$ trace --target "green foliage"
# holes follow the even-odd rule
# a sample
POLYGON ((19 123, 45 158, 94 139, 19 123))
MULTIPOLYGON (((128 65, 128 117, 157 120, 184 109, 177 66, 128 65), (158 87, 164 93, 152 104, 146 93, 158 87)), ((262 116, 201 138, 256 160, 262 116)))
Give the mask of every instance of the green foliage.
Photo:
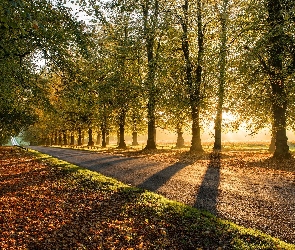
POLYGON ((184 13, 184 9, 178 2, 157 0, 153 1, 72 1, 78 13, 60 1, 52 2, 44 0, 36 2, 21 0, 1 2, 0 11, 0 82, 0 107, 4 107, 1 123, 3 136, 21 131, 36 121, 36 114, 40 121, 33 130, 43 138, 57 131, 65 130, 75 132, 78 128, 87 129, 92 126, 97 132, 103 127, 113 134, 117 133, 118 125, 124 120, 127 133, 137 132, 146 133, 148 120, 153 120, 156 126, 174 131, 189 128, 192 122, 190 105, 198 105, 200 114, 200 125, 205 130, 213 124, 219 95, 218 83, 222 77, 226 83, 224 87, 223 110, 236 116, 235 122, 223 120, 222 131, 235 130, 246 121, 249 131, 255 133, 261 128, 270 127, 274 120, 270 112, 274 100, 269 82, 269 73, 266 67, 269 63, 271 37, 280 32, 284 32, 283 72, 288 104, 288 126, 294 130, 294 32, 294 4, 287 1, 282 1, 284 25, 281 30, 270 31, 266 1, 252 1, 228 2, 227 41, 224 45, 226 52, 224 73, 220 73, 220 53, 222 6, 225 1, 189 1, 188 13, 184 13), (186 76, 186 60, 182 52, 184 40, 187 40, 190 49, 188 57, 194 79, 200 58, 202 68, 201 85, 188 86, 186 76), (203 27, 198 27, 198 2, 203 11, 201 16, 203 27), (90 15, 83 21, 77 21, 75 15, 82 15, 81 10, 90 15), (203 47, 199 55, 200 44, 198 38, 201 31, 203 35, 203 47), (185 39, 182 26, 185 20, 188 28, 185 39), (39 59, 45 60, 44 70, 40 70, 39 59), (198 97, 194 102, 189 100, 199 91, 198 97), (15 122, 8 124, 12 118, 15 122), (190 96, 194 89, 195 94, 190 96))
POLYGON ((74 19, 69 10, 58 2, 54 5, 47 0, 37 1, 16 0, 14 1, 1 1, 0 10, 0 66, 1 70, 0 75, 0 108, 1 118, 0 122, 1 126, 0 135, 5 137, 9 135, 15 135, 37 121, 38 114, 37 109, 48 109, 50 105, 48 98, 48 91, 50 88, 47 81, 44 77, 39 78, 41 62, 37 62, 38 58, 46 60, 47 65, 53 65, 64 70, 73 65, 69 63, 70 49, 79 48, 81 52, 85 53, 85 37, 83 34, 83 26, 74 19))

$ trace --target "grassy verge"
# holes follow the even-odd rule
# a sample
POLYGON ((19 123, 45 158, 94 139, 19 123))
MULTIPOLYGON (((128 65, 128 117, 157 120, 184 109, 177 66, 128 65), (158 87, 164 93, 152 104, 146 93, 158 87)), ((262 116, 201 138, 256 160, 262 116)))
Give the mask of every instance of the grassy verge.
POLYGON ((294 245, 288 244, 255 230, 243 228, 232 223, 215 217, 208 213, 167 199, 151 192, 129 186, 102 175, 34 151, 26 153, 16 149, 12 155, 14 159, 9 166, 9 158, 3 161, 6 165, 1 171, 4 180, 2 185, 10 185, 10 187, 1 191, 0 207, 5 203, 1 211, 0 249, 55 249, 57 245, 59 249, 220 249, 295 249, 294 245))

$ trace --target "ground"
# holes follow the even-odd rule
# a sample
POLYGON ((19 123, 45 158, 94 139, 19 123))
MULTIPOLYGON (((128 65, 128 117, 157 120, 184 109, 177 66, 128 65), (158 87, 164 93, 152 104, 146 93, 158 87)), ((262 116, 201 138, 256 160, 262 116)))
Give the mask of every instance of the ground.
POLYGON ((285 160, 279 160, 272 159, 271 154, 264 150, 226 150, 221 153, 213 154, 209 151, 199 154, 191 154, 186 150, 163 149, 155 151, 112 150, 97 153, 86 151, 78 151, 45 147, 36 149, 55 156, 70 162, 102 173, 134 186, 145 188, 163 195, 168 198, 199 208, 205 209, 222 218, 227 219, 241 225, 258 229, 264 232, 289 242, 295 243, 295 159, 285 160))
MULTIPOLYGON (((51 163, 54 159, 47 156, 38 157, 43 161, 33 159, 32 154, 19 149, 6 147, 0 149, 0 249, 54 249, 57 245, 59 249, 211 249, 295 249, 294 245, 286 245, 258 233, 237 228, 220 219, 186 206, 168 201, 143 190, 124 185, 94 172, 83 170, 81 175, 79 169, 64 162, 51 163)), ((83 165, 115 177, 125 179, 127 183, 148 188, 154 191, 195 206, 205 208, 221 217, 229 217, 243 225, 259 228, 289 242, 294 242, 294 204, 292 200, 294 193, 294 171, 288 167, 294 165, 292 160, 284 162, 274 162, 267 153, 249 152, 224 152, 220 154, 205 153, 192 155, 185 151, 165 150, 137 152, 131 151, 116 151, 106 153, 44 147, 38 150, 57 154, 61 158, 65 158, 71 161, 79 161, 83 165)))

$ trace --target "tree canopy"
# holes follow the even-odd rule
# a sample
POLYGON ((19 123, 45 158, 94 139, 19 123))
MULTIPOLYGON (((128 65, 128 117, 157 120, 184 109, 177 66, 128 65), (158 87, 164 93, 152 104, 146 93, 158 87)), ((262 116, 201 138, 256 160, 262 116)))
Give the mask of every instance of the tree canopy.
POLYGON ((202 151, 201 134, 209 123, 215 122, 215 149, 222 149, 222 134, 229 125, 233 130, 246 121, 251 132, 267 127, 271 128, 276 157, 288 157, 286 129, 294 129, 294 123, 295 29, 295 3, 286 0, 238 1, 221 0, 215 1, 192 0, 174 1, 151 0, 131 1, 78 1, 65 5, 63 1, 35 1, 17 0, 12 1, 1 1, 0 10, 0 137, 6 138, 30 127, 28 131, 42 142, 52 140, 59 134, 82 137, 82 132, 88 130, 89 137, 93 131, 101 137, 104 147, 109 133, 118 134, 120 147, 126 147, 125 133, 137 136, 137 132, 148 134, 146 149, 156 149, 156 127, 164 128, 179 134, 178 146, 183 146, 181 137, 184 129, 190 127, 192 134, 191 151, 202 151), (237 118, 233 125, 226 124, 221 115, 228 111, 237 118))

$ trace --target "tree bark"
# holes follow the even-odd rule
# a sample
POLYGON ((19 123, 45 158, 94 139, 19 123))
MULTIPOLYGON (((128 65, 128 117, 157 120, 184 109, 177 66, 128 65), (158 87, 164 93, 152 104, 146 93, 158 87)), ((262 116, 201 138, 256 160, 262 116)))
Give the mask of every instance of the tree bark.
POLYGON ((78 128, 78 141, 77 145, 80 146, 82 145, 82 135, 81 128, 78 128))
POLYGON ((138 141, 137 140, 138 134, 135 130, 132 134, 132 146, 136 146, 139 145, 138 141))
POLYGON ((52 132, 50 139, 50 145, 51 147, 54 143, 54 134, 52 132))
POLYGON ((126 147, 125 139, 124 136, 125 132, 125 128, 123 124, 120 124, 120 129, 119 127, 120 133, 120 140, 118 148, 123 149, 127 148, 126 147))
POLYGON ((183 133, 181 129, 179 127, 177 130, 177 135, 178 135, 177 137, 176 148, 180 148, 184 147, 184 142, 183 133))
POLYGON ((72 147, 75 143, 75 140, 73 132, 72 131, 70 138, 70 144, 72 147))
POLYGON ((118 148, 123 149, 127 148, 126 147, 125 138, 125 117, 126 119, 125 111, 123 110, 121 110, 119 120, 119 143, 118 148))
POLYGON ((199 111, 198 107, 194 106, 192 106, 192 121, 193 119, 192 126, 192 138, 190 150, 192 152, 201 152, 203 151, 201 143, 201 138, 199 120, 199 111))
POLYGON ((117 131, 117 146, 119 146, 120 142, 120 127, 117 131))
POLYGON ((92 129, 90 127, 88 130, 88 138, 89 138, 88 142, 88 146, 92 147, 93 145, 94 147, 93 137, 92 133, 92 129))
POLYGON ((106 129, 103 125, 101 129, 102 135, 102 148, 105 148, 107 144, 106 143, 106 129))
POLYGON ((106 145, 109 145, 110 144, 109 131, 110 130, 106 130, 106 140, 105 138, 106 145))
POLYGON ((65 130, 63 133, 63 145, 68 145, 68 142, 67 133, 65 130))

